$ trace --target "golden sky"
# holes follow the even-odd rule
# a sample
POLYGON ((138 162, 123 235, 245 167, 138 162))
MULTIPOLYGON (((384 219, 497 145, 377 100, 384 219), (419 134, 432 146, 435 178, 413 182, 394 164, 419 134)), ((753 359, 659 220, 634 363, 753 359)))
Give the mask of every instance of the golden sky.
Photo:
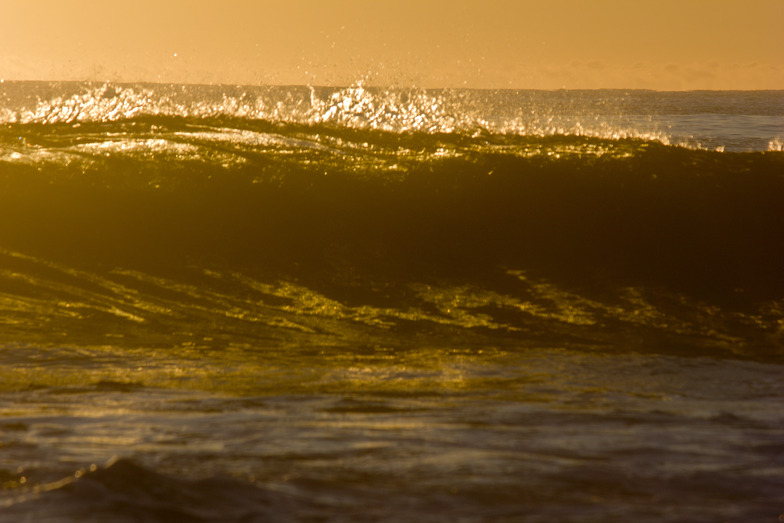
POLYGON ((429 87, 535 88, 784 89, 784 0, 135 0, 0 0, 0 79, 149 81, 216 83, 345 85, 363 79, 368 83, 429 87))

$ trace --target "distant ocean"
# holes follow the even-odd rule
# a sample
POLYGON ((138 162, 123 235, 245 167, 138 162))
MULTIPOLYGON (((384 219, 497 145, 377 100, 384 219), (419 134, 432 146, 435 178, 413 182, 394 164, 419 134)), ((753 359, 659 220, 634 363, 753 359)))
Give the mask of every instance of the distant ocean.
POLYGON ((438 90, 411 89, 6 82, 0 90, 0 522, 281 521, 771 522, 784 511, 784 91, 725 92, 438 90))

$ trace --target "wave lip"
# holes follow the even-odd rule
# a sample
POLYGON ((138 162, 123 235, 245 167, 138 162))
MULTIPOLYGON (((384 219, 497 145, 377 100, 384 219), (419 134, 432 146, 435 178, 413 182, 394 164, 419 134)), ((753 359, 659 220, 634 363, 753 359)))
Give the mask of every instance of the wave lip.
POLYGON ((114 122, 143 117, 228 118, 306 125, 324 124, 344 128, 402 133, 412 132, 474 134, 485 132, 529 136, 549 136, 561 134, 615 139, 632 137, 683 145, 691 148, 727 151, 769 150, 784 133, 779 116, 784 114, 784 91, 751 92, 656 93, 645 91, 567 91, 465 90, 368 87, 360 83, 341 88, 302 86, 250 86, 7 82, 0 85, 0 125, 17 123, 46 125, 114 122))

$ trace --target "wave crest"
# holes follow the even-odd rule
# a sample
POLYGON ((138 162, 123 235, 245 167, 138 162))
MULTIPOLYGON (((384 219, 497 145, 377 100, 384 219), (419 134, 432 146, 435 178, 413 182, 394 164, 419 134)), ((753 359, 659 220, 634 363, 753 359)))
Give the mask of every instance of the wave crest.
POLYGON ((477 134, 488 133, 528 136, 574 135, 612 139, 639 138, 671 143, 669 135, 649 122, 624 121, 620 113, 596 112, 572 101, 552 101, 545 95, 541 101, 529 93, 521 98, 520 92, 491 92, 456 90, 429 90, 414 88, 385 88, 367 87, 360 83, 344 88, 308 87, 253 87, 162 85, 145 84, 125 85, 108 83, 100 85, 75 83, 67 86, 47 89, 40 85, 18 101, 0 108, 0 124, 71 124, 120 121, 145 116, 172 116, 190 118, 236 118, 302 125, 325 124, 358 130, 379 130, 398 133, 411 132, 477 134))

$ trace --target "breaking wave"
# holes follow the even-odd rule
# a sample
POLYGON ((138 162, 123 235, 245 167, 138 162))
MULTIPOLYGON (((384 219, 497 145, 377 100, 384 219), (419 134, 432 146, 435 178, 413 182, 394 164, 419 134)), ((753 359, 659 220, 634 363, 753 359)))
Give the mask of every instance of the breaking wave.
MULTIPOLYGON (((530 110, 537 93, 495 93, 488 102, 487 93, 352 88, 229 88, 182 86, 101 86, 33 84, 15 93, 5 92, 0 130, 0 298, 4 322, 20 342, 62 343, 58 333, 82 333, 86 340, 108 335, 180 344, 173 332, 192 332, 194 322, 213 330, 226 320, 245 336, 279 340, 297 334, 319 343, 400 336, 436 330, 449 339, 469 332, 497 338, 637 347, 640 336, 660 350, 732 353, 761 358, 781 354, 784 279, 780 231, 784 223, 784 157, 777 151, 723 152, 673 145, 666 136, 616 124, 601 94, 581 116, 557 108, 547 116, 530 110)), ((573 108, 576 102, 549 97, 573 108)))

